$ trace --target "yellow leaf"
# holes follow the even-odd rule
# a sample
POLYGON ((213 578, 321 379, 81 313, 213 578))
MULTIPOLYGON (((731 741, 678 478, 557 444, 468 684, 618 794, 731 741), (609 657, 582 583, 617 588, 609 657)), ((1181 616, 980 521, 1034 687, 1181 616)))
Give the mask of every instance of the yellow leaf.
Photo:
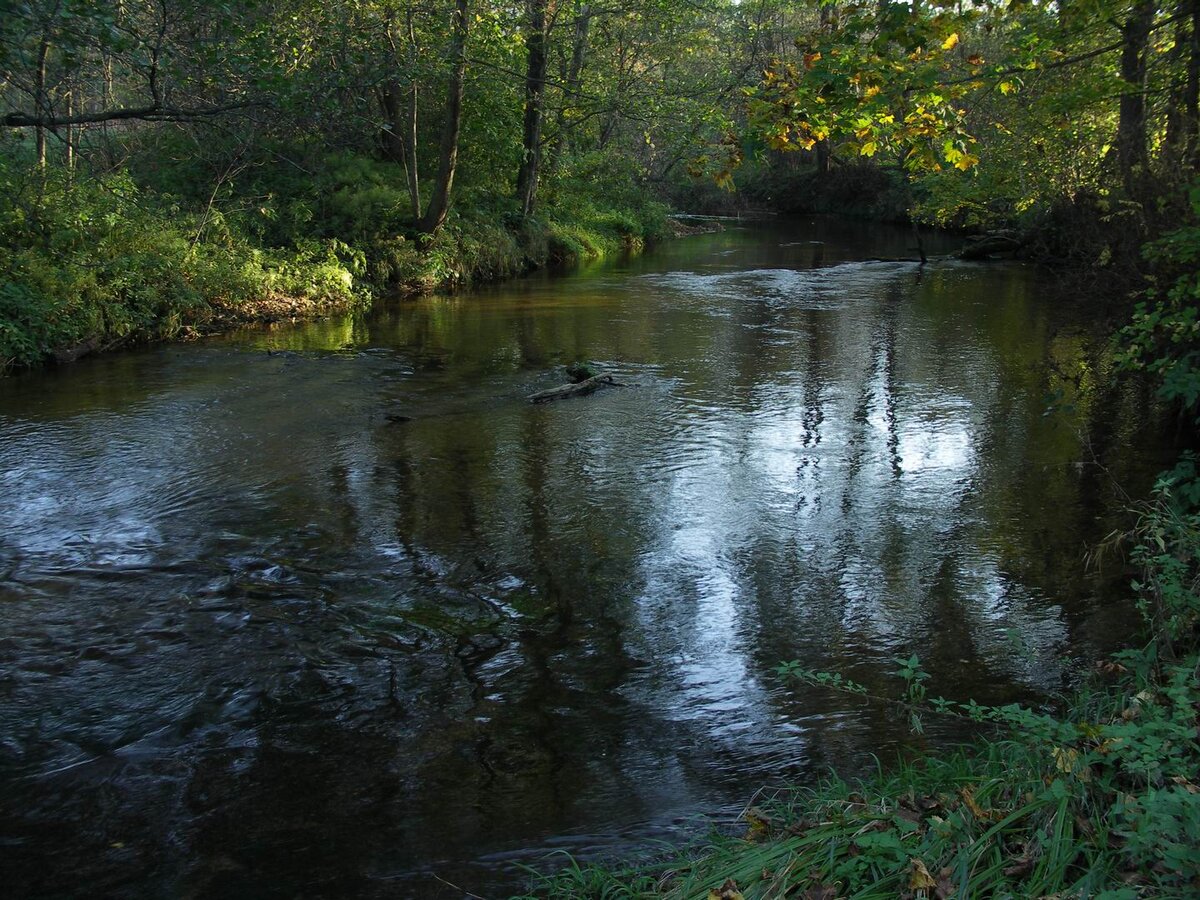
POLYGON ((928 871, 924 863, 920 859, 914 858, 911 861, 912 872, 910 880, 910 889, 916 891, 927 891, 936 887, 937 883, 928 871))
POLYGON ((959 793, 965 804, 974 816, 982 821, 986 821, 992 818, 991 811, 983 809, 974 798, 973 790, 970 786, 960 789, 959 793))
POLYGON ((1014 84, 1009 81, 999 83, 999 88, 1002 94, 1007 95, 1013 92, 1016 88, 1014 84))
POLYGON ((959 43, 959 34, 956 32, 948 36, 942 44, 942 49, 946 51, 954 49, 959 43))
POLYGON ((878 86, 871 86, 866 90, 865 95, 864 93, 865 98, 871 98, 881 93, 881 88, 878 86))
POLYGON ((739 891, 733 879, 729 879, 718 889, 714 889, 710 890, 707 896, 707 900, 744 900, 743 894, 739 891))
POLYGON ((1172 777, 1171 781, 1184 788, 1184 790, 1191 794, 1195 794, 1200 793, 1200 788, 1191 782, 1185 777, 1181 775, 1177 775, 1172 777))
POLYGON ((1056 767, 1062 773, 1075 776, 1086 782, 1090 778, 1090 770, 1085 766, 1081 764, 1079 752, 1072 748, 1065 748, 1053 747, 1052 752, 1056 767))
POLYGON ((868 157, 872 157, 877 151, 877 143, 874 141, 868 141, 863 144, 860 151, 860 155, 868 157))

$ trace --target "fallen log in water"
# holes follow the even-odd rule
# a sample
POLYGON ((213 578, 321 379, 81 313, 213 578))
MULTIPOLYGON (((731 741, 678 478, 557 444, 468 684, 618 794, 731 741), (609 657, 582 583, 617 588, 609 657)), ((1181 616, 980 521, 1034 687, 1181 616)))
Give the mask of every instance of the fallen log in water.
POLYGON ((611 386, 624 386, 610 375, 605 374, 591 377, 577 383, 573 383, 542 391, 529 396, 529 401, 533 403, 542 403, 591 394, 601 388, 611 386))
POLYGON ((964 260, 978 261, 990 259, 997 255, 1004 256, 1012 256, 1024 247, 1025 239, 1013 231, 1005 230, 990 233, 968 239, 968 243, 959 251, 959 257, 964 260))

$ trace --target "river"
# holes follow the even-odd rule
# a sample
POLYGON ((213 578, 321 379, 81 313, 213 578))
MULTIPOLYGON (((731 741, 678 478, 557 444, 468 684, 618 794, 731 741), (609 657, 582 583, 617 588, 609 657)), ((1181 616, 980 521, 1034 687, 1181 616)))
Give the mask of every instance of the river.
POLYGON ((119 353, 0 381, 0 861, 15 895, 168 896, 505 896, 528 883, 518 864, 554 867, 562 850, 594 859, 729 826, 757 788, 862 767, 961 735, 934 720, 916 737, 893 710, 777 679, 781 660, 842 672, 883 692, 897 692, 894 657, 918 653, 931 673, 931 694, 1042 703, 1128 634, 1134 622, 1119 564, 1086 570, 1085 557, 1166 458, 1145 399, 1109 384, 1106 352, 1084 296, 1026 265, 869 261, 909 254, 907 231, 833 219, 800 219, 678 240, 640 257, 447 297, 380 303, 370 314, 119 353), (562 365, 591 359, 630 385, 540 407, 525 396, 563 381, 562 365))

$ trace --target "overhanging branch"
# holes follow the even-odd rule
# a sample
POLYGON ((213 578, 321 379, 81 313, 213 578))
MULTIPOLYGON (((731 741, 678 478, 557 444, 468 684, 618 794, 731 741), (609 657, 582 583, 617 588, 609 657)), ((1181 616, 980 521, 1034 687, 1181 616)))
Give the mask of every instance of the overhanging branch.
POLYGON ((251 100, 215 106, 195 107, 179 107, 155 104, 142 107, 120 108, 67 116, 41 115, 25 112, 6 113, 0 120, 0 127, 39 127, 53 130, 59 127, 64 127, 125 120, 158 121, 187 121, 216 116, 242 109, 266 106, 264 101, 251 100))

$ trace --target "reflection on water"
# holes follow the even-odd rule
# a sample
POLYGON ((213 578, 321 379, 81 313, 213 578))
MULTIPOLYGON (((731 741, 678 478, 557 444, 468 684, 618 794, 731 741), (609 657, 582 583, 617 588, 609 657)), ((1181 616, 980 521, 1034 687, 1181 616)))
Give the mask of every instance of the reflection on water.
POLYGON ((17 893, 71 891, 86 882, 100 893, 455 895, 438 877, 494 897, 524 882, 513 862, 534 862, 556 848, 593 855, 704 830, 701 817, 730 818, 760 784, 858 764, 913 740, 886 710, 777 683, 772 668, 790 658, 892 691, 893 656, 917 652, 928 661, 934 693, 985 700, 1034 699, 1060 688, 1072 665, 1120 639, 1129 626, 1116 572, 1084 576, 1083 550, 1121 520, 1114 478, 1137 491, 1160 460, 1145 404, 1106 385, 1103 348, 1080 323, 1087 319, 1028 268, 855 261, 905 254, 905 233, 817 220, 687 239, 631 262, 454 297, 385 305, 373 315, 85 361, 74 368, 0 381, 0 698, 0 759, 5 787, 0 853, 17 893), (559 382, 556 365, 594 359, 637 386, 535 408, 524 396, 559 382))

